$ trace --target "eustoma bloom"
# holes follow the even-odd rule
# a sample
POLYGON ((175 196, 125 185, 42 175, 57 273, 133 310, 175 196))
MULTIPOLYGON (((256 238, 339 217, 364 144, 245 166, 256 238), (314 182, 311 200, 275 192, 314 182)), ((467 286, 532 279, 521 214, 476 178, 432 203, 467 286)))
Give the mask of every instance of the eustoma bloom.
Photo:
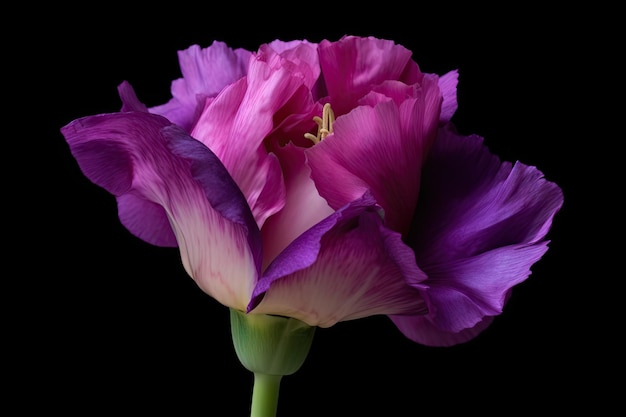
MULTIPOLYGON (((149 243, 162 246, 178 246, 184 268, 202 290, 232 310, 233 337, 241 361, 260 378, 276 376, 271 394, 277 397, 279 378, 297 370, 309 347, 313 328, 374 315, 386 315, 408 339, 429 346, 449 346, 473 339, 501 313, 513 287, 529 277, 531 266, 545 254, 549 241, 545 238, 564 199, 560 187, 544 178, 537 168, 519 163, 503 162, 486 148, 481 137, 460 135, 450 121, 456 110, 457 71, 441 75, 423 73, 407 48, 388 40, 347 36, 335 42, 277 41, 262 45, 256 52, 231 48, 219 41, 204 49, 194 45, 178 54, 183 77, 172 82, 172 99, 154 108, 143 105, 127 81, 118 86, 122 111, 77 118, 61 130, 84 175, 117 197, 120 220, 131 233, 149 243), (277 335, 261 343, 276 344, 261 358, 249 356, 239 337, 261 339, 269 334, 277 335), (277 347, 303 351, 298 359, 284 368, 271 353, 277 347)), ((253 397, 253 413, 275 414, 275 400, 257 406, 253 397)))

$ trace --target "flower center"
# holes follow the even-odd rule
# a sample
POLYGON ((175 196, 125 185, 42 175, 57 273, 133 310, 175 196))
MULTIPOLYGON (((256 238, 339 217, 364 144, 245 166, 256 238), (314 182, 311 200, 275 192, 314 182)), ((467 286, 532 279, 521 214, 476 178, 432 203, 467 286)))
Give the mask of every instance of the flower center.
POLYGON ((319 143, 322 140, 328 135, 333 132, 333 124, 335 120, 335 115, 331 108, 330 103, 326 103, 323 107, 322 117, 316 116, 312 119, 317 123, 318 127, 317 135, 315 136, 310 133, 305 133, 304 137, 310 140, 315 144, 319 143))

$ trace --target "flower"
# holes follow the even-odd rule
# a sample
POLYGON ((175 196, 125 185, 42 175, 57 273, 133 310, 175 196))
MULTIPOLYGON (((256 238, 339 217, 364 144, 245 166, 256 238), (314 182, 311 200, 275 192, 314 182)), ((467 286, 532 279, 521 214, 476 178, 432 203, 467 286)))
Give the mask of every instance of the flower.
POLYGON ((183 77, 172 83, 172 100, 151 109, 141 102, 127 81, 117 87, 123 104, 120 112, 82 117, 63 127, 61 131, 85 176, 117 197, 120 221, 136 236, 153 245, 178 246, 184 268, 202 290, 226 306, 245 313, 292 317, 314 327, 330 327, 336 322, 386 314, 405 336, 424 345, 447 346, 465 342, 479 334, 502 312, 514 286, 528 278, 531 266, 546 253, 551 222, 563 203, 562 191, 535 167, 499 161, 476 135, 459 135, 451 120, 456 110, 457 71, 441 75, 423 73, 407 48, 385 39, 346 36, 336 42, 272 41, 254 52, 230 48, 218 40, 204 50, 196 45, 178 53, 183 77))

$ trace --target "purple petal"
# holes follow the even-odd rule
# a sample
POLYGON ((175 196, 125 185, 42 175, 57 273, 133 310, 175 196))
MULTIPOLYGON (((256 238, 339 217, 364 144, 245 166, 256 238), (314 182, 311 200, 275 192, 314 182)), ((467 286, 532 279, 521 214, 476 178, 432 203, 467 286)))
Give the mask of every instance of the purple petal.
POLYGON ((563 204, 563 193, 557 185, 544 179, 542 173, 534 167, 518 163, 514 165, 508 162, 503 163, 484 146, 482 138, 476 136, 462 137, 449 128, 441 129, 422 176, 422 188, 413 227, 414 232, 411 244, 415 249, 421 266, 446 262, 479 254, 498 247, 523 243, 532 244, 542 239, 551 227, 553 217, 563 204))
POLYGON ((464 329, 458 332, 446 332, 432 323, 426 315, 408 316, 392 315, 390 318, 400 331, 411 340, 424 345, 438 347, 451 346, 467 342, 477 336, 493 322, 494 318, 489 316, 485 317, 473 327, 464 329))
POLYGON ((411 235, 407 240, 415 250, 417 262, 427 275, 429 315, 418 318, 392 318, 406 335, 416 341, 433 345, 447 345, 454 341, 467 340, 486 327, 487 319, 501 313, 512 288, 531 276, 531 266, 541 258, 547 249, 548 241, 543 240, 551 225, 554 216, 563 204, 563 193, 557 185, 546 180, 536 168, 520 164, 503 163, 485 147, 481 138, 476 136, 461 137, 450 127, 442 130, 424 167, 421 192, 411 235), (432 326, 420 325, 426 318, 432 326))
POLYGON ((224 42, 214 41, 208 48, 201 48, 197 45, 193 45, 186 49, 178 52, 179 63, 183 77, 172 82, 171 91, 173 97, 168 103, 150 108, 150 112, 162 115, 189 132, 203 107, 207 97, 214 97, 226 86, 245 76, 249 58, 253 54, 243 49, 231 49, 224 42))
POLYGON ((132 234, 147 242, 157 246, 174 247, 178 246, 175 234, 171 226, 170 221, 162 205, 153 202, 147 199, 142 195, 129 192, 117 196, 118 215, 121 222, 132 234))
POLYGON ((457 96, 458 72, 459 71, 455 70, 447 73, 440 77, 438 82, 443 98, 440 119, 443 124, 449 122, 456 111, 458 107, 457 96))
MULTIPOLYGON (((146 113, 119 113, 81 118, 74 121, 62 128, 62 133, 70 146, 70 150, 87 178, 117 197, 120 220, 131 233, 149 243, 159 246, 178 246, 164 208, 135 191, 136 162, 132 159, 135 152, 140 152, 141 141, 150 141, 152 137, 160 137, 160 129, 170 124, 166 119, 146 113), (133 136, 135 141, 129 140, 128 136, 133 136)), ((159 154, 155 151, 160 159, 168 159, 167 154, 159 154)))
POLYGON ((473 327, 486 317, 498 315, 502 312, 510 290, 513 286, 522 282, 531 274, 530 266, 541 258, 547 250, 547 243, 528 246, 520 245, 499 248, 473 257, 428 269, 428 296, 430 313, 428 317, 433 324, 444 333, 454 333, 473 327))

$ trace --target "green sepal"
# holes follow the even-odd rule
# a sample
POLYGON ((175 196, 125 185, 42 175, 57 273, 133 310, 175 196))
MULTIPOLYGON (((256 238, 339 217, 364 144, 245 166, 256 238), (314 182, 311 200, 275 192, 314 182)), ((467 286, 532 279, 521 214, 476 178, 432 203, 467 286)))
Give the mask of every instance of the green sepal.
POLYGON ((316 327, 308 325, 298 319, 264 314, 248 314, 230 307, 231 329, 233 341, 236 353, 243 366, 252 372, 267 375, 289 375, 294 373, 303 365, 311 346, 316 327))

